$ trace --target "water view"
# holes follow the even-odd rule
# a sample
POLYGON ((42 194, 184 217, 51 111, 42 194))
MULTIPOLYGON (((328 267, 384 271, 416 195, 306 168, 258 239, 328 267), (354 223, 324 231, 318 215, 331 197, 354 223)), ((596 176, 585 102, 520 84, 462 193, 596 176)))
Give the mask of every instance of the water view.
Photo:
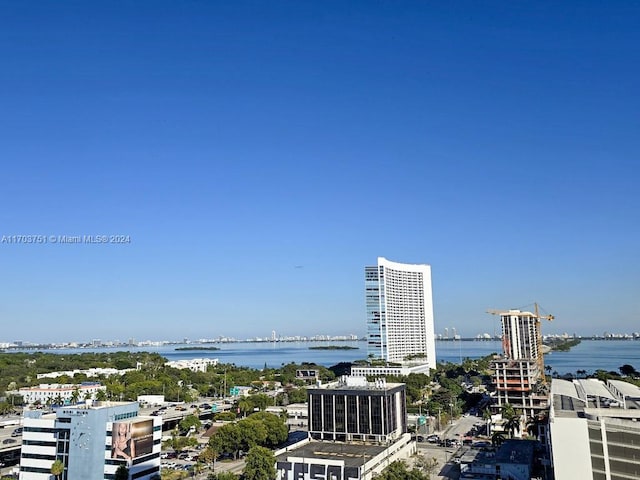
MULTIPOLYGON (((218 358, 221 363, 231 363, 252 368, 261 369, 265 367, 276 368, 283 364, 309 362, 329 367, 340 362, 349 362, 367 358, 366 342, 360 341, 351 342, 246 342, 215 344, 220 350, 175 350, 185 345, 168 345, 144 347, 118 347, 113 350, 145 351, 158 353, 169 360, 175 360, 199 358, 218 358), (309 349, 314 347, 327 345, 348 346, 354 349, 325 350, 309 349)), ((640 340, 584 340, 567 352, 552 352, 545 355, 545 364, 551 366, 553 372, 560 374, 571 373, 581 370, 592 372, 598 369, 617 371, 622 364, 631 364, 640 370, 640 340)), ((436 341, 437 362, 451 362, 458 363, 465 358, 479 358, 502 350, 501 343, 497 341, 436 341)), ((48 350, 49 352, 63 354, 87 352, 102 352, 111 350, 107 348, 93 349, 64 349, 48 350)), ((206 348, 212 345, 202 345, 206 348)))

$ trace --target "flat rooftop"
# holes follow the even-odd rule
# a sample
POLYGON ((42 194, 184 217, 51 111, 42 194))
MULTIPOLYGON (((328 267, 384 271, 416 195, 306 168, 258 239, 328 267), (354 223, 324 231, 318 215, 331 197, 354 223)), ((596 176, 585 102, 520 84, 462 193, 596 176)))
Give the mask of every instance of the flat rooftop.
POLYGON ((337 381, 311 387, 307 387, 307 391, 320 390, 342 390, 365 391, 388 391, 406 385, 402 383, 391 383, 381 379, 371 382, 367 381, 365 377, 344 377, 337 381))
POLYGON ((368 461, 385 450, 387 446, 371 445, 360 443, 322 442, 316 442, 312 441, 294 449, 277 456, 277 461, 286 461, 288 457, 303 458, 311 458, 335 460, 343 460, 346 466, 353 467, 357 467, 361 466, 368 461))
POLYGON ((496 463, 503 463, 531 465, 533 462, 535 441, 521 440, 506 440, 496 452, 496 463))

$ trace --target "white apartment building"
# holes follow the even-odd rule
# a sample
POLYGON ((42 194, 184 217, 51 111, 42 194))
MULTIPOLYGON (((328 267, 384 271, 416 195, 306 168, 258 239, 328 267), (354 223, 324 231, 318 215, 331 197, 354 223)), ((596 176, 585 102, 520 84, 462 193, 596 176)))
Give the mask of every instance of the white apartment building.
POLYGON ((405 364, 409 363, 426 365, 432 369, 436 368, 435 340, 431 277, 431 266, 424 264, 408 264, 393 262, 379 256, 377 266, 365 266, 365 276, 368 353, 370 358, 383 360, 387 362, 405 364))
POLYGON ((101 390, 106 392, 106 387, 97 382, 84 382, 79 384, 41 384, 36 387, 25 387, 21 388, 17 391, 11 392, 23 397, 24 403, 28 405, 38 404, 45 405, 52 403, 61 404, 68 404, 89 399, 93 400, 96 399, 97 392, 101 390))
POLYGON ((57 378, 63 376, 67 376, 71 378, 78 374, 83 374, 89 377, 107 376, 118 375, 122 375, 135 369, 124 369, 120 370, 113 368, 91 368, 87 369, 78 369, 66 371, 60 371, 37 374, 36 379, 49 378, 57 378))
POLYGON ((202 358, 197 359, 185 360, 170 361, 166 363, 166 366, 179 369, 188 369, 195 372, 206 372, 209 366, 214 366, 218 364, 218 359, 202 358))

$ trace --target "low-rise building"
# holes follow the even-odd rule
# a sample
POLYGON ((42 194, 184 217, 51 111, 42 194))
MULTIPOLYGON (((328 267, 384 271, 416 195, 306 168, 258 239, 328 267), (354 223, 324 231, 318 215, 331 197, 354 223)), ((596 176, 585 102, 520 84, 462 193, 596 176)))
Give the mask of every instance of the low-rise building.
POLYGON ((209 366, 213 365, 214 366, 218 364, 218 359, 202 358, 197 359, 185 360, 170 361, 166 363, 166 366, 179 369, 188 369, 195 372, 206 372, 209 366))
POLYGON ((351 367, 351 376, 360 377, 383 376, 389 375, 400 376, 407 376, 413 373, 416 374, 420 373, 429 374, 431 367, 429 364, 419 363, 401 363, 403 364, 380 366, 361 366, 355 365, 351 367))
POLYGON ((123 375, 128 372, 136 370, 134 369, 121 369, 121 370, 114 368, 91 368, 87 369, 77 369, 66 371, 60 371, 36 374, 36 379, 49 378, 58 378, 62 376, 66 376, 72 378, 76 375, 84 375, 89 378, 93 377, 104 376, 123 375))
POLYGON ((308 403, 297 403, 295 404, 289 404, 285 406, 270 406, 266 408, 267 412, 279 415, 285 414, 287 418, 287 424, 292 427, 307 428, 308 426, 308 403))
POLYGON ((87 400, 95 400, 98 392, 102 391, 106 392, 106 387, 97 382, 84 382, 79 384, 41 384, 36 387, 25 387, 13 392, 9 392, 22 396, 24 403, 28 405, 40 404, 45 405, 54 403, 60 405, 74 403, 87 400))

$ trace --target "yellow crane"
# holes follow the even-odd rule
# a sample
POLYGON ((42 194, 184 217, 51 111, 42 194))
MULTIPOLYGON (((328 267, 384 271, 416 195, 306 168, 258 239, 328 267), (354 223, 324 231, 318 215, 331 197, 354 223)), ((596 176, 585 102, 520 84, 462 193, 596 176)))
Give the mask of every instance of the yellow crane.
MULTIPOLYGON (((532 316, 536 319, 537 340, 538 346, 538 355, 536 360, 544 382, 546 383, 546 378, 544 372, 544 363, 542 345, 543 347, 543 341, 542 337, 541 324, 540 320, 544 319, 549 321, 553 321, 555 317, 552 315, 540 315, 539 310, 538 303, 534 303, 534 312, 532 316)), ((489 309, 487 313, 494 315, 501 315, 499 316, 507 315, 514 310, 509 311, 489 309)), ((503 346, 505 341, 503 337, 503 346)))

